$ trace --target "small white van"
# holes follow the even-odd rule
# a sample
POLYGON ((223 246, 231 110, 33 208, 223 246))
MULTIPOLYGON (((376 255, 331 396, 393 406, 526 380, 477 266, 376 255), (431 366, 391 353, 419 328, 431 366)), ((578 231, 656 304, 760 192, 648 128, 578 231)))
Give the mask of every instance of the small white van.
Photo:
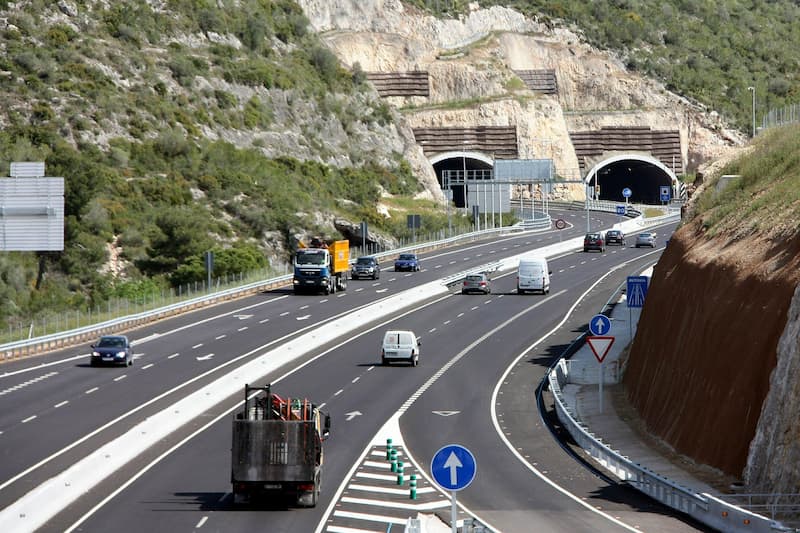
POLYGON ((421 341, 412 331, 394 330, 390 330, 385 332, 382 344, 381 355, 381 361, 384 366, 396 360, 405 361, 409 362, 413 366, 417 366, 419 361, 419 356, 421 341))
POLYGON ((543 294, 549 293, 550 289, 550 276, 552 273, 549 269, 546 258, 542 257, 520 259, 518 268, 517 281, 517 290, 518 294, 523 294, 528 291, 539 291, 543 294))

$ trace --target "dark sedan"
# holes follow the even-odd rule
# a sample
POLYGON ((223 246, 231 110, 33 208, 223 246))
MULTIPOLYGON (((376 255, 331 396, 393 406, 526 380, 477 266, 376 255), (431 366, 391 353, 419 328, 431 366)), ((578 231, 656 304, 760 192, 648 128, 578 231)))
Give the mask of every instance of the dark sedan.
POLYGON ((625 245, 625 236, 623 232, 619 230, 610 230, 606 232, 605 239, 605 243, 608 245, 614 244, 625 245))
POLYGON ((109 335, 100 337, 97 343, 91 345, 92 350, 90 362, 92 366, 107 364, 129 366, 133 365, 133 355, 132 346, 128 338, 123 335, 109 335))
POLYGON ((351 271, 351 277, 354 279, 358 279, 363 277, 375 280, 380 278, 380 267, 376 258, 371 256, 365 256, 363 257, 359 257, 354 264, 351 271))
POLYGON ((587 252, 591 250, 597 250, 601 252, 605 252, 605 242, 602 233, 596 232, 598 233, 587 233, 584 238, 583 247, 583 251, 587 252))

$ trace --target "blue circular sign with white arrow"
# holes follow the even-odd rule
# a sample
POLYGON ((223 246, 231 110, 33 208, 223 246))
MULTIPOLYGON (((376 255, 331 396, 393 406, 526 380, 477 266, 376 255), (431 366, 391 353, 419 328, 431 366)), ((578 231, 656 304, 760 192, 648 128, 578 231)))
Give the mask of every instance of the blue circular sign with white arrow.
POLYGON ((623 197, 628 198, 632 196, 632 193, 631 189, 626 187, 626 188, 623 189, 622 192, 623 197))
POLYGON ((609 318, 602 314, 598 314, 593 316, 589 323, 589 329, 592 335, 599 336, 608 336, 611 328, 611 323, 609 318))
POLYGON ((459 445, 451 444, 443 447, 438 450, 431 461, 431 473, 436 483, 446 490, 455 491, 459 491, 465 488, 473 481, 476 471, 476 462, 474 457, 470 451, 464 447, 459 445))

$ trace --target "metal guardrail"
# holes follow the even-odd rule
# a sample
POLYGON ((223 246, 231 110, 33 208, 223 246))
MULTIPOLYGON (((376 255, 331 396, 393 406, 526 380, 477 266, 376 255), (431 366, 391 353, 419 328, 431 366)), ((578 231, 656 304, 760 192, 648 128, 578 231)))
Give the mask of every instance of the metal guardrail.
MULTIPOLYGON (((31 355, 91 340, 98 336, 139 326, 164 318, 214 304, 270 289, 291 284, 293 273, 280 276, 208 294, 155 309, 53 334, 7 343, 0 345, 0 361, 31 355)), ((445 247, 462 242, 469 242, 483 239, 491 235, 499 235, 524 231, 524 229, 516 227, 504 227, 477 231, 434 241, 413 244, 392 250, 373 254, 377 259, 387 259, 405 252, 423 252, 445 247)))
MULTIPOLYGON (((558 418, 578 445, 588 453, 601 465, 620 479, 640 491, 668 506, 689 515, 703 523, 720 531, 733 532, 755 532, 762 533, 782 531, 792 531, 778 522, 733 504, 707 493, 700 494, 657 473, 619 453, 592 432, 570 408, 564 398, 562 387, 570 382, 570 368, 566 360, 562 358, 548 372, 546 378, 555 402, 555 407, 558 418)), ((617 292, 609 301, 613 301, 621 288, 617 292)), ((673 217, 676 215, 667 215, 659 218, 673 217)))

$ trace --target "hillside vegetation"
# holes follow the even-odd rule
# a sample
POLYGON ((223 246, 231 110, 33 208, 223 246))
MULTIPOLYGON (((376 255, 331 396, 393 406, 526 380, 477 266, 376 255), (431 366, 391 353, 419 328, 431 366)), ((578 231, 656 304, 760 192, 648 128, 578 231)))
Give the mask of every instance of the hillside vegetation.
MULTIPOLYGON (((211 1, 191 0, 105 2, 32 0, 24 2, 0 2, 0 19, 8 21, 0 30, 0 84, 4 105, 0 112, 0 173, 7 173, 11 161, 45 161, 47 175, 65 177, 65 251, 51 254, 7 253, 0 260, 0 321, 30 317, 44 310, 84 309, 116 296, 134 297, 205 278, 202 256, 207 249, 216 251, 215 277, 266 266, 265 249, 290 250, 294 234, 326 232, 317 213, 346 214, 354 221, 367 220, 373 229, 402 234, 406 229, 377 215, 374 207, 384 192, 410 197, 421 188, 400 154, 373 148, 393 125, 391 110, 367 87, 363 73, 344 71, 333 54, 319 42, 298 5, 288 0, 211 1), (120 253, 121 277, 102 272, 112 245, 120 253)), ((445 224, 446 217, 426 217, 426 232, 445 224)))
POLYGON ((707 187, 696 201, 694 210, 696 214, 703 217, 703 225, 710 235, 729 233, 744 236, 756 232, 772 236, 778 241, 782 238, 792 238, 800 233, 800 125, 792 125, 767 130, 756 138, 751 150, 723 168, 721 175, 736 176, 717 188, 718 179, 707 187))
MULTIPOLYGON (((751 132, 752 94, 747 87, 756 87, 757 123, 769 110, 800 101, 800 30, 800 3, 791 0, 759 1, 722 0, 711 2, 684 0, 596 0, 589 2, 578 0, 480 0, 480 6, 500 5, 514 8, 530 16, 555 25, 565 22, 573 26, 594 46, 615 51, 630 69, 663 81, 669 90, 691 98, 720 113, 743 131, 751 132)), ((468 2, 453 0, 412 0, 416 6, 444 13, 464 12, 468 2)))

